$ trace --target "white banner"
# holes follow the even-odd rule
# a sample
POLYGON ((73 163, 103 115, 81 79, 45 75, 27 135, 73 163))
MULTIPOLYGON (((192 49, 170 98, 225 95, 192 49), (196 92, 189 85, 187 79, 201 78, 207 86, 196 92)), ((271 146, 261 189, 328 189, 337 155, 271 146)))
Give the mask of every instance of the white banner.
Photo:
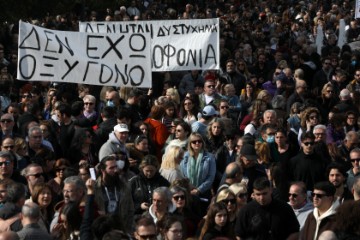
POLYGON ((355 7, 355 19, 360 18, 360 0, 356 0, 355 7))
POLYGON ((151 78, 150 33, 112 34, 84 33, 77 32, 55 31, 35 26, 24 22, 20 22, 19 33, 18 70, 17 78, 21 80, 67 82, 97 85, 151 87, 151 78))
POLYGON ((173 20, 151 21, 114 22, 81 22, 79 28, 81 32, 100 33, 137 34, 150 33, 151 37, 151 49, 152 71, 175 71, 201 69, 205 70, 212 69, 220 69, 219 54, 219 19, 195 19, 193 20, 173 20))

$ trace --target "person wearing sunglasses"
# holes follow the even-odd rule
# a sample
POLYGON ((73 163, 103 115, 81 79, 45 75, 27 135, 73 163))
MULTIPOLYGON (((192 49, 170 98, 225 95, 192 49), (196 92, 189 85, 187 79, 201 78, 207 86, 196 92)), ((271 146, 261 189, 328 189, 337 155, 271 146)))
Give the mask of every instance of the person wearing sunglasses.
POLYGON ((232 183, 234 184, 230 185, 229 190, 230 190, 235 194, 237 202, 237 213, 247 204, 248 196, 247 186, 246 186, 245 182, 242 182, 238 183, 232 183))
POLYGON ((22 175, 26 178, 27 182, 27 199, 30 199, 33 191, 33 187, 34 187, 36 183, 43 183, 45 182, 43 170, 41 166, 39 164, 35 163, 31 163, 22 171, 22 175))
POLYGON ((325 175, 326 169, 327 164, 328 166, 329 159, 324 159, 323 156, 314 151, 315 137, 312 132, 307 132, 301 135, 301 149, 298 154, 294 157, 290 159, 289 165, 290 169, 289 174, 290 181, 303 181, 306 185, 307 189, 313 189, 314 184, 320 181, 325 181, 326 179, 325 175))
POLYGON ((357 147, 350 151, 350 159, 351 167, 352 168, 347 171, 347 177, 346 184, 349 189, 353 189, 354 183, 356 178, 359 178, 360 174, 360 148, 357 147))
POLYGON ((228 215, 228 221, 231 226, 232 230, 234 228, 236 220, 237 206, 237 201, 236 196, 229 188, 225 188, 218 192, 218 193, 216 197, 215 202, 219 203, 220 202, 224 203, 227 209, 228 215))
POLYGON ((300 141, 301 134, 302 136, 304 132, 312 132, 313 130, 316 125, 320 124, 321 120, 320 115, 320 111, 315 107, 309 107, 307 108, 301 112, 300 119, 301 119, 300 126, 301 126, 298 133, 298 141, 300 145, 301 139, 300 141))
POLYGON ((157 235, 156 226, 152 218, 146 217, 142 217, 138 220, 137 220, 135 228, 134 236, 136 240, 155 240, 157 239, 157 235))
POLYGON ((300 239, 317 239, 325 231, 334 231, 336 224, 336 209, 339 205, 339 201, 336 199, 335 195, 336 189, 334 185, 327 181, 315 183, 311 196, 313 200, 314 209, 312 213, 309 214, 305 222, 300 239))
POLYGON ((12 154, 7 151, 1 151, 0 154, 0 180, 6 179, 10 179, 16 182, 19 182, 26 185, 27 183, 26 179, 22 176, 18 170, 14 169, 14 159, 13 154, 12 154))
POLYGON ((200 103, 199 105, 200 109, 202 109, 207 105, 212 104, 218 106, 222 97, 219 93, 216 92, 216 87, 215 76, 211 75, 213 74, 209 74, 205 76, 205 81, 203 90, 204 90, 202 94, 199 95, 199 99, 200 103))
POLYGON ((98 114, 96 110, 96 98, 92 95, 85 95, 83 98, 84 107, 83 111, 83 115, 91 122, 91 126, 97 125, 96 124, 97 119, 98 121, 98 114))
POLYGON ((290 186, 288 194, 288 200, 289 198, 288 204, 290 205, 294 212, 297 218, 300 225, 300 232, 304 226, 306 219, 309 214, 313 212, 314 206, 313 208, 313 203, 308 199, 306 186, 303 182, 299 181, 297 182, 293 182, 290 186))

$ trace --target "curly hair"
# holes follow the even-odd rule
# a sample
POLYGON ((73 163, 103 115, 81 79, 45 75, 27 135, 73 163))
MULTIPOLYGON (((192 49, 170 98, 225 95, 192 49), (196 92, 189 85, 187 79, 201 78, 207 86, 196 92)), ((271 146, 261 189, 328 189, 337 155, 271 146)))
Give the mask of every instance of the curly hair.
POLYGON ((300 124, 303 129, 306 129, 306 121, 310 120, 309 119, 309 117, 312 113, 316 113, 318 117, 319 122, 321 122, 320 115, 320 111, 315 107, 310 107, 306 108, 302 113, 301 111, 301 120, 300 124))

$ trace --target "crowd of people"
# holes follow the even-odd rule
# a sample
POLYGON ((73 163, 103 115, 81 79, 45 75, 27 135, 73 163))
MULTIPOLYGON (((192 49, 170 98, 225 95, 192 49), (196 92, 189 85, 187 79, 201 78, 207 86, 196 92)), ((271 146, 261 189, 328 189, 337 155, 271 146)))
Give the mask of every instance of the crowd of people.
MULTIPOLYGON (((360 86, 360 53, 349 45, 359 39, 360 30, 354 17, 355 5, 353 1, 206 1, 134 1, 117 9, 95 10, 89 9, 85 16, 87 21, 133 21, 171 19, 220 18, 220 69, 153 73, 152 89, 143 89, 120 86, 96 86, 81 84, 16 80, 18 25, 8 23, 7 30, 0 37, 0 99, 1 105, 0 130, 0 240, 27 239, 81 239, 85 240, 98 239, 163 239, 167 240, 198 239, 360 239, 360 233, 360 144, 359 140, 360 86), (337 45, 340 29, 339 19, 345 19, 346 44, 341 47, 337 45), (324 43, 320 52, 315 43, 319 27, 323 29, 324 43)), ((53 17, 49 15, 42 19, 29 19, 32 23, 51 29, 77 31, 80 17, 70 13, 53 17)))

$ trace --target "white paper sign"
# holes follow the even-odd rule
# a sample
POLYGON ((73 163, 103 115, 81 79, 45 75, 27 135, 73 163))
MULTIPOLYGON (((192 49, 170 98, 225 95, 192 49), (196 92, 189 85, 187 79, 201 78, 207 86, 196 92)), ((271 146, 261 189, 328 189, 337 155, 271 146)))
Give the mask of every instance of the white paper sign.
POLYGON ((81 32, 95 33, 99 32, 106 33, 130 34, 139 33, 150 33, 151 37, 151 49, 152 71, 174 71, 200 69, 206 70, 211 69, 220 69, 219 56, 219 19, 193 19, 191 20, 173 20, 151 21, 114 22, 81 22, 79 28, 81 32))
POLYGON ((97 85, 140 87, 151 87, 151 80, 150 33, 112 34, 86 33, 62 31, 55 31, 35 26, 24 22, 20 22, 19 33, 18 70, 17 78, 20 80, 37 81, 44 81, 67 82, 97 85))

